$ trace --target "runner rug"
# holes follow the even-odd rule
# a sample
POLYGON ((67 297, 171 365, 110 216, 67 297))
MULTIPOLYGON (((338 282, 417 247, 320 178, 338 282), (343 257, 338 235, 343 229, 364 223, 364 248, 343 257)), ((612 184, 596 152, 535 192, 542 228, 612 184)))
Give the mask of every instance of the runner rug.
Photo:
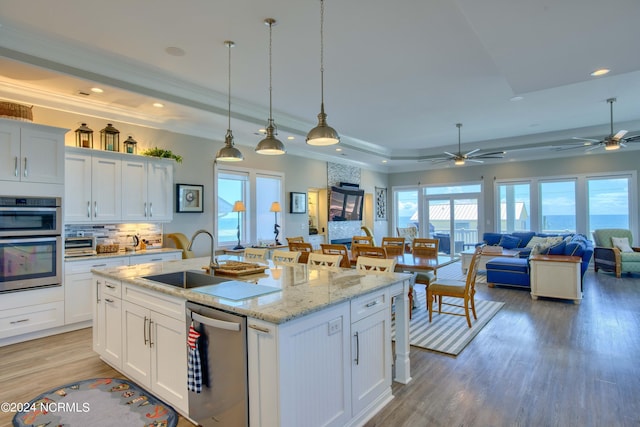
POLYGON ((70 383, 42 394, 22 406, 22 411, 14 415, 13 426, 18 427, 34 426, 105 427, 112 427, 116 425, 120 427, 176 427, 179 416, 171 407, 127 380, 108 378, 99 378, 70 383))

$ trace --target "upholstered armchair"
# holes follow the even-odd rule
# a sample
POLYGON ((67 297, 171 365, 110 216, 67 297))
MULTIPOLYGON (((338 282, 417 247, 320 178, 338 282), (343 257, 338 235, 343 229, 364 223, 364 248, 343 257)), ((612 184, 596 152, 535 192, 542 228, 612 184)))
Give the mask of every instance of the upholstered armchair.
POLYGON ((626 229, 601 229, 593 231, 593 235, 595 244, 594 253, 594 268, 596 272, 601 269, 608 272, 614 272, 617 278, 620 278, 622 272, 640 272, 640 248, 633 247, 633 240, 631 231, 626 229), (627 239, 627 246, 623 239, 627 239))

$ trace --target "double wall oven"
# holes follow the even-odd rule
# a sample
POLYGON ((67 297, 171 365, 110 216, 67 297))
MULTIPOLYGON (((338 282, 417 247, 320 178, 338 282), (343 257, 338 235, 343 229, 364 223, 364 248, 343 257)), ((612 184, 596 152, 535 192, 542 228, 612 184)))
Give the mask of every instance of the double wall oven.
POLYGON ((62 222, 61 201, 60 197, 30 197, 0 196, 0 292, 16 291, 48 286, 60 286, 62 282, 62 222))

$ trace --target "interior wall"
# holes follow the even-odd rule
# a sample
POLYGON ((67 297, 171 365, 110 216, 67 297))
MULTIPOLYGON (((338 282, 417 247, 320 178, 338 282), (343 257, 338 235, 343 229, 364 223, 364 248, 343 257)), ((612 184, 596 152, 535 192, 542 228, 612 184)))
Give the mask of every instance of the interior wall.
MULTIPOLYGON (((567 157, 519 162, 509 162, 493 165, 485 165, 456 167, 452 166, 444 169, 419 171, 389 174, 389 187, 411 185, 464 183, 481 181, 483 185, 484 222, 479 230, 479 234, 496 230, 495 215, 494 181, 497 180, 538 177, 551 177, 591 173, 596 174, 624 171, 635 171, 640 177, 640 151, 627 151, 623 149, 617 152, 609 152, 598 154, 583 154, 572 157, 567 157)), ((640 200, 640 188, 636 185, 636 200, 640 200)))

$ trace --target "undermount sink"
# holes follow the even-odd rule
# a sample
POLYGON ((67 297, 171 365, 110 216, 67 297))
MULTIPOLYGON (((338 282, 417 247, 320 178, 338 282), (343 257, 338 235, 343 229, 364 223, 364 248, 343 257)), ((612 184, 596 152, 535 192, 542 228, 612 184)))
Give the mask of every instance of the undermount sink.
POLYGON ((230 280, 228 279, 210 275, 202 272, 189 270, 187 271, 183 271, 147 276, 142 277, 142 278, 168 285, 179 287, 186 289, 218 284, 230 280))

